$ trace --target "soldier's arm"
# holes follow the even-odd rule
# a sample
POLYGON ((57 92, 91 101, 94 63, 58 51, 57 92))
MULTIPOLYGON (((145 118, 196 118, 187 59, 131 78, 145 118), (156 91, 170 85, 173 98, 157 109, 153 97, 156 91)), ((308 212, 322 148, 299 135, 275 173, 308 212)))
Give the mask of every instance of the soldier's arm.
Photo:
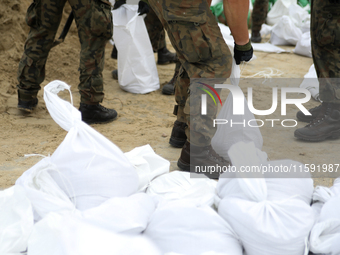
POLYGON ((249 41, 249 35, 247 21, 248 14, 249 8, 249 0, 223 0, 224 13, 227 21, 227 23, 231 31, 234 38, 236 44, 239 45, 244 45, 248 43, 249 41))

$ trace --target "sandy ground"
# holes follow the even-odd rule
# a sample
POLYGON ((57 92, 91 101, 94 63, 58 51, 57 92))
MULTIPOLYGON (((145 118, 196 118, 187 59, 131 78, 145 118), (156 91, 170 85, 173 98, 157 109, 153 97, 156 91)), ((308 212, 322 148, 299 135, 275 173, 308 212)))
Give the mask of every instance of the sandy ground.
MULTIPOLYGON (((35 112, 31 114, 24 114, 17 109, 16 78, 17 67, 23 51, 23 46, 28 30, 24 20, 26 10, 31 0, 0 0, 0 7, 2 11, 0 18, 0 85, 0 189, 10 187, 23 172, 28 169, 41 159, 40 157, 25 158, 24 154, 40 154, 47 155, 52 154, 65 137, 66 132, 52 120, 44 104, 43 93, 39 92, 39 104, 35 112)), ((104 105, 118 110, 119 118, 111 123, 103 125, 93 125, 93 127, 126 152, 138 146, 150 144, 156 153, 171 161, 171 170, 176 169, 176 163, 180 153, 180 149, 172 148, 168 142, 175 117, 172 113, 175 97, 162 95, 160 90, 144 95, 133 94, 125 92, 119 88, 119 83, 111 78, 111 72, 117 65, 117 61, 110 58, 112 46, 108 44, 107 49, 104 77, 105 94, 104 105)), ((292 159, 307 164, 339 163, 336 148, 339 144, 340 140, 329 140, 318 143, 307 143, 296 140, 293 135, 295 128, 285 128, 275 124, 274 128, 269 125, 265 125, 261 129, 264 141, 263 150, 267 152, 270 160, 283 159, 292 159)), ((73 24, 65 42, 57 47, 52 49, 46 67, 46 78, 42 86, 56 79, 64 81, 71 86, 75 107, 79 107, 79 95, 77 90, 78 78, 79 44, 75 24, 73 24)), ((312 63, 312 59, 291 53, 276 54, 256 52, 257 59, 242 67, 242 77, 251 76, 268 67, 276 68, 282 72, 281 78, 300 78, 282 80, 289 87, 294 80, 297 85, 312 63)), ((271 104, 271 88, 265 84, 254 86, 254 94, 255 106, 259 109, 268 109, 271 104)), ((161 86, 172 78, 175 64, 157 66, 161 86)), ((280 108, 272 115, 265 118, 290 119, 295 119, 297 108, 292 106, 288 108, 286 117, 280 116, 280 108)), ((315 178, 315 184, 330 186, 333 180, 329 178, 315 178)), ((319 104, 315 101, 311 100, 304 105, 309 108, 319 104)), ((70 10, 66 7, 61 28, 63 26, 70 10)), ((240 86, 244 88, 252 85, 243 80, 240 86)), ((285 46, 284 48, 291 51, 295 47, 285 46)), ((67 94, 60 93, 60 97, 68 98, 67 94)), ((305 123, 299 123, 297 127, 302 127, 305 123)), ((173 50, 169 42, 169 49, 173 50)))

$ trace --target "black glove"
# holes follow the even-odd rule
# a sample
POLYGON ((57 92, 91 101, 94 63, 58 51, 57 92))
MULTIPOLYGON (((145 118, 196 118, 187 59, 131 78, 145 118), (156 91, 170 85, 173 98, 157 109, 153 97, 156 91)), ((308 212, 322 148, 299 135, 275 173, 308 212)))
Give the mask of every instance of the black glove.
POLYGON ((147 3, 143 1, 139 1, 138 6, 138 11, 137 11, 139 14, 139 16, 145 14, 147 14, 149 11, 149 7, 147 3))
POLYGON ((126 0, 120 0, 116 1, 113 7, 113 10, 118 9, 121 5, 126 4, 126 0))
POLYGON ((253 49, 251 45, 250 41, 245 45, 236 45, 238 44, 234 43, 234 58, 235 60, 237 65, 238 65, 243 61, 244 61, 248 62, 253 56, 253 49))

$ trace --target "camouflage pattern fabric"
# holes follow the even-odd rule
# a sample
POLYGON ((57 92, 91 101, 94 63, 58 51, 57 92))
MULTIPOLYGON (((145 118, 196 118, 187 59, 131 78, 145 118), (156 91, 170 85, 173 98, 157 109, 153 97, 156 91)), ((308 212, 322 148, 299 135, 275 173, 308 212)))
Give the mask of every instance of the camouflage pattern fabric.
MULTIPOLYGON (((212 127, 212 121, 215 116, 209 115, 208 117, 200 115, 200 100, 195 99, 201 95, 195 93, 195 98, 191 100, 191 90, 200 79, 207 78, 220 78, 221 84, 230 76, 232 61, 232 57, 228 47, 225 43, 215 19, 206 0, 149 0, 149 3, 152 7, 167 31, 170 41, 175 49, 181 65, 180 73, 175 85, 176 90, 175 94, 178 105, 178 110, 177 119, 182 122, 185 118, 189 128, 186 133, 191 144, 198 146, 202 146, 209 145, 212 137, 216 131, 212 127), (201 132, 208 126, 208 130, 201 132)), ((207 107, 216 115, 217 109, 217 105, 212 105, 207 107)))
POLYGON ((162 24, 156 14, 151 7, 150 10, 144 20, 152 46, 154 52, 156 52, 161 49, 165 47, 166 47, 165 34, 164 28, 162 24))
MULTIPOLYGON (((79 72, 80 70, 80 83, 78 87, 81 97, 81 103, 94 104, 102 101, 104 96, 102 72, 104 67, 104 56, 105 46, 108 40, 112 37, 113 27, 112 22, 111 5, 109 1, 103 0, 68 0, 74 14, 76 24, 78 29, 78 33, 81 46, 79 72)), ((18 92, 31 98, 36 96, 45 77, 45 66, 47 58, 53 44, 61 19, 66 0, 35 0, 28 9, 26 16, 26 22, 31 27, 26 41, 23 55, 19 64, 18 73, 18 92)))
POLYGON ((269 0, 255 0, 252 13, 252 31, 256 33, 259 33, 261 29, 262 24, 264 24, 267 16, 269 3, 269 0))
POLYGON ((340 1, 322 0, 313 0, 311 6, 311 34, 313 59, 320 85, 319 86, 320 99, 325 102, 340 104, 340 49, 339 51, 340 43, 340 1))

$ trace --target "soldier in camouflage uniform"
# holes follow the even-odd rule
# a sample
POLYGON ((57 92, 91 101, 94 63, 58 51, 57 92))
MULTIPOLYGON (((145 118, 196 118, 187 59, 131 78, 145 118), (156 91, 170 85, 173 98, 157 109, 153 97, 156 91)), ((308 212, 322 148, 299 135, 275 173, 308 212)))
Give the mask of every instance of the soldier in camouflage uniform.
MULTIPOLYGON (((100 105, 104 97, 102 72, 104 67, 104 52, 106 43, 112 36, 113 29, 111 11, 111 4, 105 0, 68 0, 73 12, 78 31, 79 38, 81 46, 79 71, 80 71, 80 82, 78 87, 81 97, 80 110, 82 114, 82 120, 90 124, 93 123, 105 123, 114 120, 117 116, 117 112, 112 109, 108 109, 100 105)), ((50 49, 51 50, 61 19, 66 0, 34 0, 28 9, 26 16, 26 22, 31 27, 26 41, 23 55, 19 64, 18 73, 18 108, 22 110, 30 112, 35 108, 38 102, 37 96, 41 84, 45 77, 45 66, 50 49)))
POLYGON ((253 8, 252 17, 252 28, 251 41, 257 43, 261 42, 261 37, 260 32, 262 24, 264 24, 267 16, 269 4, 269 0, 255 0, 253 8))
MULTIPOLYGON (((211 124, 216 115, 217 109, 212 100, 208 100, 208 115, 200 115, 201 104, 201 82, 213 86, 218 83, 223 83, 231 74, 232 57, 228 47, 225 43, 219 28, 206 0, 148 0, 168 33, 169 38, 181 63, 179 74, 176 84, 176 105, 174 111, 177 116, 177 120, 174 124, 170 140, 170 144, 176 147, 183 147, 178 165, 181 170, 190 171, 194 165, 225 165, 230 164, 214 152, 210 144, 215 131, 211 124)), ((226 1, 226 17, 230 17, 228 21, 235 39, 234 57, 238 65, 242 60, 249 61, 252 56, 252 48, 249 41, 247 25, 248 1, 226 1), (230 12, 231 8, 235 12, 230 12)), ((209 177, 218 178, 214 175, 209 177)))
POLYGON ((336 138, 340 137, 340 51, 340 21, 339 17, 340 9, 340 0, 312 0, 311 7, 311 28, 312 50, 313 59, 319 82, 319 93, 322 104, 315 108, 309 110, 312 115, 304 115, 300 110, 297 114, 297 118, 302 121, 310 122, 306 127, 295 130, 295 137, 303 140, 314 141, 321 141, 330 138, 336 138))

